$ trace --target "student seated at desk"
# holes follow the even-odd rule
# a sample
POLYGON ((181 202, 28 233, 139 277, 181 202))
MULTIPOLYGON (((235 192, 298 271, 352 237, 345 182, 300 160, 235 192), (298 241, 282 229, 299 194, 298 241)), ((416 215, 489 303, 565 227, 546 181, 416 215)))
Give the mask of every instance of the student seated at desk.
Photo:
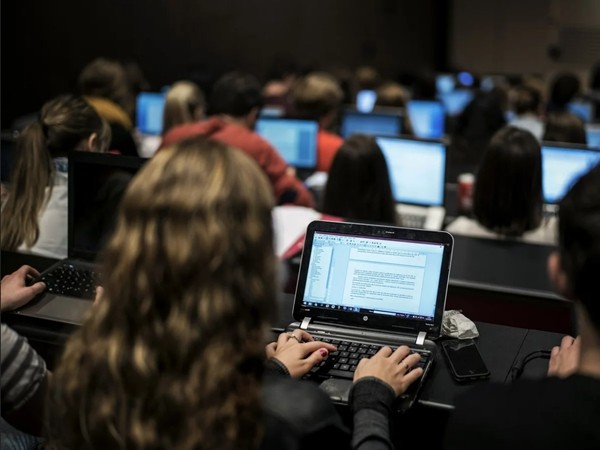
POLYGON ((67 257, 68 153, 79 150, 103 152, 108 149, 111 134, 109 126, 83 98, 68 95, 58 97, 46 103, 42 108, 39 120, 29 125, 21 134, 19 138, 6 202, 3 206, 0 220, 2 232, 0 242, 3 250, 32 252, 44 256, 56 258, 67 257))
POLYGON ((574 114, 567 112, 554 112, 549 114, 546 119, 545 131, 543 136, 543 140, 549 142, 556 142, 587 145, 587 139, 586 131, 584 121, 574 114))
POLYGON ((536 449, 553 450, 576 449, 580 450, 600 448, 600 339, 600 285, 597 278, 600 273, 600 164, 578 180, 559 205, 559 251, 549 257, 548 266, 549 276, 560 294, 575 302, 579 335, 575 340, 569 336, 563 338, 561 346, 552 350, 548 372, 549 377, 541 380, 522 380, 510 385, 498 385, 490 384, 474 387, 459 399, 447 427, 445 449, 506 449, 525 450, 536 449))
POLYGON ((421 368, 412 369, 420 358, 403 345, 393 353, 387 346, 371 358, 362 360, 357 369, 351 402, 354 419, 354 434, 349 435, 327 394, 314 385, 296 380, 336 349, 332 344, 316 341, 302 330, 281 334, 278 340, 265 348, 268 327, 276 306, 276 259, 274 255, 271 213, 274 202, 271 186, 257 164, 242 152, 214 141, 195 138, 161 151, 136 174, 123 199, 116 230, 105 250, 102 270, 104 291, 79 331, 72 335, 53 378, 47 411, 50 449, 120 448, 291 449, 393 448, 389 436, 390 403, 423 373, 421 368))
POLYGON ((186 80, 181 80, 173 84, 168 91, 165 98, 165 104, 164 108, 162 134, 166 134, 173 127, 184 124, 197 122, 205 118, 206 101, 204 94, 201 90, 194 82, 186 80))
POLYGON ((519 239, 529 242, 552 245, 556 243, 556 229, 555 218, 544 218, 543 211, 542 176, 542 161, 540 144, 530 132, 510 126, 504 128, 494 135, 484 154, 473 192, 473 218, 461 216, 451 223, 445 230, 451 233, 479 237, 501 239, 519 239))

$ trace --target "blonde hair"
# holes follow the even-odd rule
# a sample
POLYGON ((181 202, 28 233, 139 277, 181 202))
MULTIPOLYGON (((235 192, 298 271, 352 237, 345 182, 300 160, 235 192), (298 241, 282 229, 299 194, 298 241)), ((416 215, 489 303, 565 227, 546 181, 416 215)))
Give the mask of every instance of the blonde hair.
POLYGON ((103 152, 107 150, 111 136, 110 127, 82 97, 64 95, 47 102, 42 108, 39 119, 24 129, 17 142, 17 151, 11 174, 8 198, 3 208, 0 220, 2 232, 0 239, 2 250, 15 251, 23 242, 30 248, 37 242, 39 235, 38 221, 40 212, 51 194, 54 181, 54 166, 51 158, 67 156, 70 152, 78 149, 83 141, 96 134, 96 149, 103 152))
POLYGON ((231 449, 260 447, 263 432, 260 395, 264 353, 264 336, 275 304, 275 262, 271 221, 273 198, 268 181, 256 163, 243 153, 219 143, 197 138, 160 151, 135 177, 123 198, 116 230, 103 255, 104 294, 81 328, 70 339, 54 376, 48 415, 50 448, 75 449, 110 448, 231 449))
POLYGON ((298 116, 314 119, 319 119, 338 107, 341 103, 343 99, 343 91, 334 77, 324 72, 314 72, 297 81, 292 90, 292 95, 295 111, 298 116))
POLYGON ((166 96, 163 118, 163 134, 175 126, 193 122, 197 120, 195 116, 195 111, 200 108, 205 109, 205 98, 203 93, 195 83, 188 81, 180 81, 173 84, 166 96))

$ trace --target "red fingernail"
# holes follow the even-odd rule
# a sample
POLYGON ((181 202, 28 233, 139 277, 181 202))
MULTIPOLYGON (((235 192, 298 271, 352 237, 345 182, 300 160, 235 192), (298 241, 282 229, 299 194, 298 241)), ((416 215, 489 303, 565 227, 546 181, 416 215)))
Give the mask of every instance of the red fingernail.
POLYGON ((328 355, 328 351, 325 349, 320 349, 320 353, 322 357, 326 357, 328 355))

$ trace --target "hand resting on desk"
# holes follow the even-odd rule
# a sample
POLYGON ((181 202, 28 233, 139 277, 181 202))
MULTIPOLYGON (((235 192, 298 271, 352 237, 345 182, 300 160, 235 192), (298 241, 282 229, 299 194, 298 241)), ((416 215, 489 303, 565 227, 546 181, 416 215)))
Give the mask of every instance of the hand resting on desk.
POLYGON ((558 346, 553 347, 549 363, 548 372, 548 376, 556 376, 560 378, 565 378, 577 372, 579 367, 580 357, 581 341, 580 337, 574 338, 570 336, 566 336, 562 339, 560 347, 558 346))
POLYGON ((28 285, 29 281, 40 277, 40 273, 35 269, 27 265, 23 265, 16 271, 2 278, 1 283, 0 306, 0 311, 7 311, 16 309, 24 305, 45 290, 46 286, 43 282, 38 282, 28 285))

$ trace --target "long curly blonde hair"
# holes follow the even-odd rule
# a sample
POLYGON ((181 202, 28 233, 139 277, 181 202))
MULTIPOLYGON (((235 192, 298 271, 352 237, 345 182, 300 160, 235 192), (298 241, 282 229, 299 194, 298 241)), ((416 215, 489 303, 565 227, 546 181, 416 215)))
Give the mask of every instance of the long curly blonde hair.
POLYGON ((160 152, 135 177, 123 198, 116 230, 103 255, 103 296, 83 325, 70 339, 53 378, 48 411, 48 435, 50 448, 73 449, 251 449, 260 446, 263 432, 260 395, 264 355, 264 335, 275 306, 275 263, 271 223, 272 193, 267 180, 254 161, 239 151, 215 142, 195 138, 160 152))

